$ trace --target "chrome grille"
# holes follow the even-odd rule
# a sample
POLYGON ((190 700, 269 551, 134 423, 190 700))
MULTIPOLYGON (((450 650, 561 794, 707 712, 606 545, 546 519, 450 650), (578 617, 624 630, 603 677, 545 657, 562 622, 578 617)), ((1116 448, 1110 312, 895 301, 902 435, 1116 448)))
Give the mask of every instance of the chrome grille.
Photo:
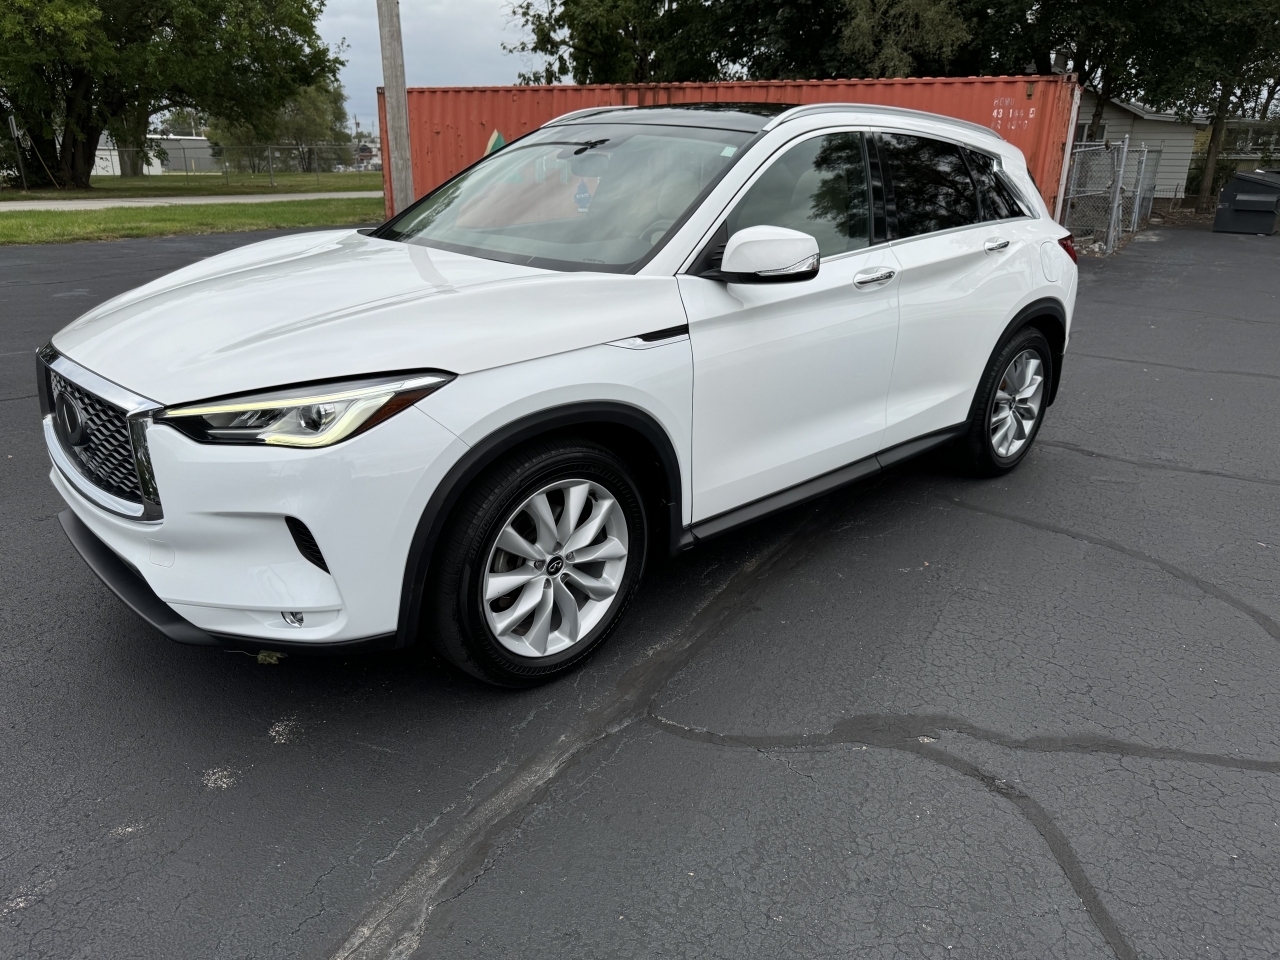
POLYGON ((88 479, 96 485, 116 497, 136 503, 143 503, 143 497, 135 464, 128 423, 123 412, 51 370, 49 374, 54 402, 63 392, 75 402, 83 417, 87 439, 83 445, 73 446, 63 442, 63 447, 88 479))

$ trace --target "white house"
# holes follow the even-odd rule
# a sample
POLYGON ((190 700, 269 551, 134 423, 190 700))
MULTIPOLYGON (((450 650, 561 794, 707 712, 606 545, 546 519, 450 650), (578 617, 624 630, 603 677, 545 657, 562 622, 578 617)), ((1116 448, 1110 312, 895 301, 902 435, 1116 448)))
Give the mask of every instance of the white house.
MULTIPOLYGON (((1129 135, 1131 148, 1143 143, 1149 148, 1158 148, 1162 150, 1156 185, 1156 197, 1172 198, 1183 196, 1196 135, 1208 127, 1208 117, 1196 117, 1191 124, 1180 121, 1174 114, 1154 111, 1140 104, 1112 101, 1104 105, 1102 127, 1094 139, 1117 141, 1129 135)), ((1097 100, 1093 92, 1086 89, 1082 93, 1075 138, 1076 143, 1084 142, 1089 125, 1092 120, 1097 100)))

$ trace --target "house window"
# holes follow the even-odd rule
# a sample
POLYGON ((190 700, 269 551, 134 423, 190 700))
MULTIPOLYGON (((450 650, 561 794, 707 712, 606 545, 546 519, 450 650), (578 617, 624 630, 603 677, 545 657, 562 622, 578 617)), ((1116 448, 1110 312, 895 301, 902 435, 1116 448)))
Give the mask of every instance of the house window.
MULTIPOLYGON (((1077 123, 1076 131, 1075 142, 1085 142, 1087 138, 1087 134, 1089 127, 1088 122, 1077 123)), ((1106 141, 1106 135, 1107 125, 1105 122, 1100 125, 1098 134, 1095 141, 1106 141)))

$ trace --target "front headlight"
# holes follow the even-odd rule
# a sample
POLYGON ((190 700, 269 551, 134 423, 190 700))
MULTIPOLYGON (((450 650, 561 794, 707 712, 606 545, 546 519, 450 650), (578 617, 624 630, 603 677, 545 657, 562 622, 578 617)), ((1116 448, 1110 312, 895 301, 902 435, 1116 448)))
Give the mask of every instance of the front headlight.
POLYGON ((454 374, 438 371, 422 371, 338 382, 312 384, 170 408, 155 417, 156 422, 170 424, 197 441, 211 443, 268 444, 311 448, 331 445, 368 429, 428 395, 454 379, 454 374))

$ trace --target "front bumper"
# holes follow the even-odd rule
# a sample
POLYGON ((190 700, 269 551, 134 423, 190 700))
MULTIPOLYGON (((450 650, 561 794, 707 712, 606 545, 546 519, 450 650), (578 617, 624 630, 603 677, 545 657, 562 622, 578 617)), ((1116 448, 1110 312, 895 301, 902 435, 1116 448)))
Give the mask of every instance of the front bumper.
POLYGON ((149 425, 147 435, 155 477, 165 506, 162 519, 149 522, 118 516, 86 498, 55 462, 50 478, 71 509, 63 528, 94 571, 129 606, 166 636, 181 642, 265 649, 336 651, 391 645, 399 628, 400 602, 410 544, 425 505, 446 471, 467 446, 419 409, 409 408, 363 434, 336 445, 315 450, 199 444, 168 426, 149 425), (301 554, 285 520, 292 517, 306 524, 323 554, 327 572, 301 554), (304 625, 289 622, 296 612, 304 614, 304 625))
POLYGON ((284 640, 263 640, 206 632, 176 613, 172 607, 159 598, 144 579, 118 556, 83 523, 70 508, 59 512, 59 520, 68 538, 90 568, 112 592, 142 619, 169 639, 186 644, 232 648, 250 647, 256 650, 269 649, 290 652, 300 649, 330 653, 347 653, 389 649, 395 645, 395 632, 380 636, 321 645, 289 642, 284 640))

